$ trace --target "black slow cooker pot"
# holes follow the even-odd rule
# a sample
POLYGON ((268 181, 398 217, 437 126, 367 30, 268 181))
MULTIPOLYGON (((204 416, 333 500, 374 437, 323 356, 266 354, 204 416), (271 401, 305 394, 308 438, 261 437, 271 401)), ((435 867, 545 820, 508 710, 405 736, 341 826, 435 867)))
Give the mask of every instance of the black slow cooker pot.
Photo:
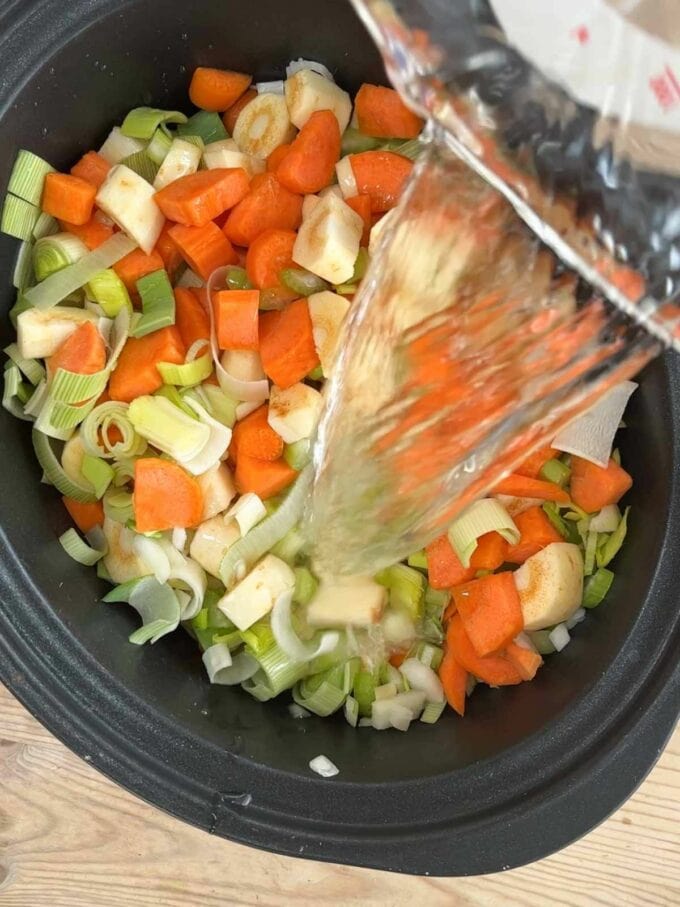
MULTIPOLYGON (((195 645, 180 632, 142 649, 126 643, 136 617, 125 605, 102 605, 103 584, 65 555, 56 539, 69 523, 57 494, 42 483, 31 447, 29 427, 1 411, 0 484, 0 676, 13 693, 60 739, 116 781, 157 806, 213 833, 281 853, 413 873, 448 875, 491 872, 537 859, 572 841, 607 816, 639 784, 659 754, 678 714, 680 679, 678 664, 680 564, 675 548, 680 536, 679 444, 680 374, 676 360, 663 360, 647 370, 627 416, 621 454, 635 478, 629 539, 616 564, 616 582, 607 601, 574 630, 572 643, 561 655, 549 659, 533 683, 496 691, 476 690, 464 721, 449 712, 435 727, 416 723, 407 734, 350 728, 342 718, 292 720, 285 702, 259 703, 240 690, 209 686, 195 645), (341 769, 336 779, 322 780, 308 769, 309 760, 322 753, 341 769)), ((254 72, 259 80, 279 77, 287 60, 299 57, 323 61, 350 92, 363 81, 386 81, 379 55, 345 0, 220 0, 132 0, 113 4, 104 0, 8 0, 0 5, 0 185, 5 186, 17 149, 27 147, 64 169, 82 152, 99 146, 112 125, 137 104, 186 109, 189 74, 199 64, 254 72)), ((0 241, 0 290, 4 312, 12 306, 11 272, 17 244, 4 236, 0 241)), ((9 322, 2 318, 3 345, 11 340, 9 322)))

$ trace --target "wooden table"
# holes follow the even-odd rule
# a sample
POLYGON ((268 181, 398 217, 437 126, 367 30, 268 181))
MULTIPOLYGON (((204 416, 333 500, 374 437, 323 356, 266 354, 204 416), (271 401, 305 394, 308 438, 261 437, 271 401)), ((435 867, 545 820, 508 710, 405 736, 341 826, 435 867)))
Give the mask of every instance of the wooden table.
POLYGON ((645 783, 624 807, 582 841, 539 863, 499 875, 456 879, 417 878, 301 860, 264 853, 216 838, 173 819, 125 792, 67 750, 38 723, 0 685, 0 906, 8 907, 132 907, 232 907, 236 905, 360 905, 364 907, 415 904, 425 907, 519 907, 589 905, 665 905, 680 905, 680 728, 645 783))

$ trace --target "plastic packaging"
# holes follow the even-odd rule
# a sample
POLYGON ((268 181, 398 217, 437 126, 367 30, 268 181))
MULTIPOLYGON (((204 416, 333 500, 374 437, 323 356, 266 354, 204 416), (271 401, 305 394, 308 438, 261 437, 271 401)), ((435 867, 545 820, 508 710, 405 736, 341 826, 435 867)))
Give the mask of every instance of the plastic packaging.
POLYGON ((412 0, 395 8, 384 0, 353 0, 378 44, 393 82, 414 109, 428 117, 427 144, 353 305, 340 359, 332 377, 315 452, 316 478, 308 522, 320 567, 336 572, 369 572, 417 550, 443 530, 458 512, 615 384, 634 374, 665 347, 677 346, 679 308, 674 305, 680 274, 680 185, 674 153, 680 133, 680 86, 674 98, 678 52, 629 19, 652 5, 579 0, 559 12, 525 0, 412 0), (666 75, 668 93, 653 80, 657 66, 666 75), (629 65, 643 55, 644 66, 629 65))

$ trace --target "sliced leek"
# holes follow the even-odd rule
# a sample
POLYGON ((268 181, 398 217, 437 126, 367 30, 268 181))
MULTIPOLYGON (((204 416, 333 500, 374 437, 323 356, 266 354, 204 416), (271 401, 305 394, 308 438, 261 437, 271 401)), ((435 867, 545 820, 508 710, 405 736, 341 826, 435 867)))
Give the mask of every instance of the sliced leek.
POLYGON ((128 417, 136 433, 160 450, 182 463, 190 460, 201 453, 210 439, 210 428, 204 423, 189 416, 164 397, 153 396, 139 396, 128 407, 128 417))
POLYGON ((221 118, 217 113, 205 111, 199 111, 177 127, 177 135, 188 140, 189 137, 197 136, 201 139, 204 145, 223 140, 229 137, 221 118))
POLYGON ((160 166, 169 152, 173 139, 162 127, 155 130, 146 149, 146 153, 156 165, 160 166))
POLYGON ((4 349, 5 353, 33 385, 38 385, 46 376, 45 369, 38 360, 33 358, 29 359, 22 357, 16 343, 12 343, 4 349))
POLYGON ((141 298, 143 313, 131 332, 132 336, 139 338, 175 323, 175 300, 171 284, 166 271, 162 269, 146 275, 138 280, 136 284, 141 298))
POLYGON ((20 291, 29 286, 34 282, 33 266, 32 261, 32 252, 33 246, 31 241, 28 240, 21 243, 18 253, 13 274, 13 284, 16 289, 20 291))
POLYGON ((34 230, 40 215, 40 209, 34 205, 8 193, 5 198, 0 223, 0 230, 6 234, 25 241, 32 239, 34 230))
POLYGON ((87 416, 83 422, 80 433, 86 452, 92 456, 107 459, 123 460, 145 453, 146 441, 134 429, 128 415, 128 404, 112 401, 108 401, 95 407, 87 416), (117 440, 110 442, 109 430, 117 440))
POLYGON ((39 206, 42 198, 45 178, 48 173, 54 172, 54 168, 44 160, 31 152, 22 149, 18 153, 12 170, 7 188, 8 192, 35 206, 39 206))
POLYGON ((85 566, 92 566, 104 557, 106 553, 105 545, 101 550, 92 547, 85 542, 72 527, 59 537, 59 541, 66 553, 74 560, 78 563, 85 566))
POLYGON ((453 522, 448 531, 448 538, 464 567, 469 567, 470 559, 476 548, 479 537, 489 532, 496 531, 507 541, 511 544, 517 544, 521 535, 514 522, 503 505, 493 498, 486 498, 475 502, 471 505, 453 522))
POLYGON ((65 232, 44 237, 36 242, 33 248, 33 263, 34 273, 37 281, 41 282, 50 276, 84 258, 88 253, 88 248, 79 238, 71 234, 65 232))
POLYGON ((52 448, 50 440, 47 436, 34 428, 32 435, 34 450, 39 463, 49 482, 53 485, 64 495, 82 503, 91 503, 97 500, 96 496, 91 487, 76 482, 66 474, 52 448))
POLYGON ((120 163, 127 167, 147 182, 153 184, 159 170, 159 167, 145 151, 138 151, 124 158, 120 163))
POLYGON ((83 458, 81 470, 84 479, 91 484, 98 499, 101 499, 111 483, 114 477, 114 471, 111 466, 102 459, 90 455, 86 453, 83 458))
POLYGON ((131 312, 132 304, 127 289, 114 269, 105 269, 94 275, 86 285, 86 292, 89 298, 98 304, 107 317, 115 317, 122 308, 128 308, 131 312))
POLYGON ((181 124, 187 123, 187 116, 177 111, 169 111, 148 107, 140 107, 132 110, 128 113, 120 129, 124 135, 141 140, 151 140, 157 130, 161 125, 166 123, 181 124))

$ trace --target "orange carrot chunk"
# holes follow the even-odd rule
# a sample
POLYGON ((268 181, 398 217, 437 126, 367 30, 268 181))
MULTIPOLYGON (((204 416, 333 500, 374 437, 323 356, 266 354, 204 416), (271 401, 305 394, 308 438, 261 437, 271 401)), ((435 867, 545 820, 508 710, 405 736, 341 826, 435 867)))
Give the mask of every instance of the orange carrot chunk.
POLYGON ((70 170, 71 175, 75 176, 93 185, 98 189, 102 184, 106 178, 111 167, 111 164, 95 151, 88 151, 70 170))
POLYGON ((358 195, 345 199, 346 204, 362 217, 364 224, 364 228, 361 240, 361 245, 367 247, 369 243, 371 229, 373 225, 371 210, 371 198, 367 195, 358 195))
POLYGON ((183 261, 183 257, 177 245, 170 234, 171 224, 166 222, 160 235, 153 251, 157 253, 163 261, 164 267, 171 279, 172 279, 183 261))
POLYGON ((506 554, 506 562, 516 564, 522 564, 529 558, 550 544, 564 541, 562 536, 553 525, 543 510, 541 506, 533 506, 514 517, 514 521, 520 533, 520 539, 518 543, 509 547, 506 554))
POLYGON ((364 83, 359 90, 355 99, 355 111, 359 130, 369 136, 381 138, 397 138, 412 139, 419 135, 423 127, 423 121, 406 106, 397 91, 387 87, 364 83))
POLYGON ((300 299, 293 302, 284 310, 264 313, 260 319, 260 352, 263 368, 268 377, 281 388, 287 388, 300 381, 320 364, 313 337, 312 324, 306 299, 300 299))
POLYGON ((130 294, 137 294, 136 282, 143 276, 163 269, 164 265, 163 260, 158 252, 154 250, 148 255, 140 249, 135 249, 123 258, 113 265, 113 269, 124 284, 130 294))
POLYGON ((504 656, 512 663, 524 681, 528 681, 532 680, 540 667, 544 663, 542 657, 536 652, 526 648, 513 641, 508 644, 503 652, 504 656))
POLYGON ((261 499, 265 500, 278 494, 294 482, 299 474, 289 466, 283 458, 273 461, 259 460, 242 454, 238 457, 235 474, 235 483, 240 494, 252 492, 258 495, 261 499))
POLYGON ((462 718, 464 715, 468 673, 456 660, 452 652, 447 648, 439 668, 438 673, 448 703, 462 718))
POLYGON ((73 499, 63 496, 62 500, 69 514, 79 530, 83 533, 87 533, 96 526, 101 526, 104 521, 104 516, 103 505, 101 501, 86 503, 82 503, 73 499))
POLYGON ((479 570, 489 570, 494 571, 506 561, 509 544, 498 532, 493 531, 485 534, 478 538, 477 545, 470 559, 470 566, 475 572, 479 570))
POLYGON ((240 168, 215 168, 190 174, 173 181, 154 195, 155 202, 168 219, 184 225, 201 227, 241 201, 248 192, 250 181, 246 171, 240 168))
POLYGON ((207 281, 214 270, 225 265, 236 264, 238 260, 238 256, 230 242, 216 224, 211 221, 201 227, 178 224, 170 228, 169 236, 174 243, 189 266, 193 270, 202 278, 207 281))
POLYGON ((202 67, 198 67, 193 74, 189 89, 189 96, 193 104, 200 109, 215 112, 225 111, 235 103, 249 87, 252 81, 252 77, 238 72, 202 67))
POLYGON ((103 223, 94 216, 82 225, 73 224, 60 220, 59 222, 60 228, 64 231, 68 232, 77 237, 91 250, 96 249, 113 235, 113 228, 103 223))
POLYGON ((200 485, 197 480, 173 461, 152 457, 138 459, 135 463, 135 472, 133 502, 136 528, 140 532, 166 531, 175 528, 191 528, 201 522, 203 507, 203 498, 200 485))
POLYGON ((370 196, 372 213, 384 213, 397 205, 414 163, 394 152, 373 150, 350 155, 350 163, 356 181, 358 194, 370 196))
POLYGON ((270 229, 260 234, 251 244, 246 255, 246 269, 250 282, 259 289, 280 287, 280 273, 282 269, 295 267, 292 256, 297 235, 293 230, 270 229))
POLYGON ((175 325, 178 330, 183 344, 187 351, 199 340, 210 341, 210 320, 207 312, 195 295, 189 289, 178 287, 174 290, 175 302, 175 325))
POLYGON ((558 456, 558 451, 549 446, 546 446, 539 449, 532 454, 515 470, 516 474, 531 478, 538 478, 541 470, 546 463, 558 456))
POLYGON ((281 438, 268 423, 268 405, 265 404, 235 424, 229 451, 236 463, 241 455, 267 461, 279 460, 283 453, 283 442, 281 438))
POLYGON ((296 230, 301 225, 303 199, 301 195, 295 194, 282 186, 274 174, 266 173, 257 176, 251 183, 250 191, 231 211, 224 227, 225 234, 235 245, 247 247, 263 232, 268 229, 296 230))
POLYGON ((494 687, 518 684, 522 681, 522 677, 510 660, 502 655, 489 655, 482 657, 478 655, 464 627, 460 615, 456 614, 449 623, 447 629, 447 651, 450 650, 453 656, 460 666, 480 680, 494 687))
POLYGON ((58 219, 77 225, 84 225, 89 221, 92 213, 97 190, 95 186, 81 178, 67 174, 52 172, 46 175, 42 199, 42 208, 44 212, 58 219))
POLYGON ((523 476, 513 473, 501 480, 494 489, 494 494, 503 494, 518 497, 526 497, 562 503, 568 503, 569 495, 555 483, 523 476))
POLYGON ((93 322, 88 321, 83 323, 69 336, 65 339, 52 356, 47 359, 47 366, 49 374, 54 375, 59 368, 72 372, 85 375, 90 375, 102 370, 106 364, 106 348, 103 338, 93 322))
POLYGON ((267 171, 275 173, 280 163, 287 154, 291 147, 291 143, 284 143, 272 151, 268 157, 266 163, 266 167, 267 171))
POLYGON ((448 589, 470 580, 474 577, 475 568, 464 568, 445 533, 433 541, 426 548, 429 582, 433 589, 448 589))
POLYGON ((223 350, 257 350, 259 345, 258 314, 260 293, 256 290, 224 290, 213 293, 213 303, 218 346, 223 350))
POLYGON ((170 326, 153 332, 141 338, 128 338, 109 382, 109 393, 112 400, 130 402, 139 396, 152 393, 162 387, 163 381, 156 365, 160 362, 168 362, 181 365, 185 360, 186 350, 176 326, 170 326))
POLYGON ((512 572, 505 572, 497 574, 491 574, 457 587, 453 591, 458 613, 468 636, 477 654, 482 657, 489 655, 504 647, 524 628, 521 604, 512 572))
POLYGON ((253 89, 247 89, 236 102, 232 104, 222 117, 224 125, 230 135, 233 134, 237 119, 242 111, 258 94, 257 90, 253 89))
POLYGON ((582 458, 573 456, 571 463, 572 469, 570 486, 572 499, 579 507, 589 513, 593 513, 608 505, 617 503, 632 486, 632 477, 611 458, 606 468, 600 467, 582 458))
POLYGON ((336 116, 330 110, 318 110, 311 115, 292 143, 290 149, 277 168, 276 174, 281 184, 292 192, 303 194, 315 193, 331 184, 335 171, 335 165, 340 158, 341 142, 340 130, 336 116))

